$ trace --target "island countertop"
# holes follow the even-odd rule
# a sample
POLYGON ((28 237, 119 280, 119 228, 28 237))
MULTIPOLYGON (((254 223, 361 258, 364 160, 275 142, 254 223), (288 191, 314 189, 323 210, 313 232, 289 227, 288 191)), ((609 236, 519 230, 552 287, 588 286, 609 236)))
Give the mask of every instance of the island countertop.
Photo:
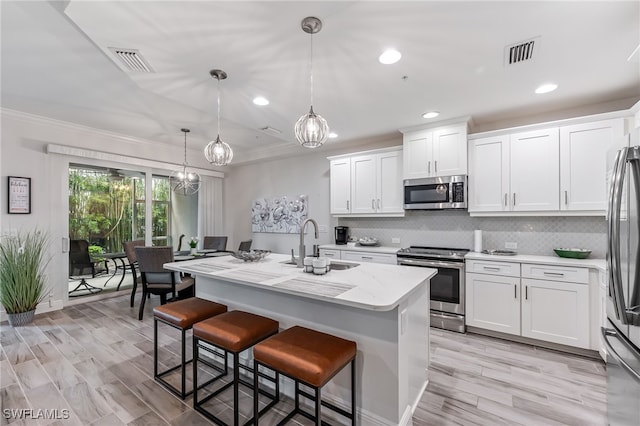
POLYGON ((166 269, 187 273, 198 276, 205 276, 243 285, 251 286, 347 306, 376 311, 388 311, 394 309, 416 289, 436 274, 436 269, 371 263, 361 263, 357 266, 347 270, 332 270, 324 275, 316 275, 304 272, 302 268, 284 262, 290 260, 290 256, 281 254, 271 254, 259 262, 245 262, 231 256, 213 257, 164 264, 166 269))

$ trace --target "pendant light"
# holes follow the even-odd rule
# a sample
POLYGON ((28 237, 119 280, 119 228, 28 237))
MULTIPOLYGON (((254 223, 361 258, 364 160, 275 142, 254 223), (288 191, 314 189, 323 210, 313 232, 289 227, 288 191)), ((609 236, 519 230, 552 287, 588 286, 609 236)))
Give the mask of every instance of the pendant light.
POLYGON ((210 71, 210 75, 214 78, 218 80, 217 111, 217 125, 218 133, 215 140, 208 143, 204 150, 205 158, 212 164, 216 166, 224 166, 229 165, 233 157, 233 152, 229 145, 220 139, 220 80, 227 79, 227 74, 221 70, 215 69, 210 71))
POLYGON ((310 35, 311 44, 310 55, 310 111, 299 118, 294 127, 295 137, 302 146, 308 148, 315 148, 321 146, 326 140, 330 131, 326 120, 321 116, 315 113, 313 109, 313 48, 312 39, 313 35, 321 30, 322 26, 321 20, 315 17, 307 17, 302 20, 301 24, 302 30, 310 35))
POLYGON ((182 165, 182 168, 178 169, 171 173, 170 178, 170 183, 174 192, 181 193, 184 195, 192 195, 198 192, 201 180, 199 174, 193 170, 188 170, 187 155, 187 134, 191 130, 184 128, 180 129, 184 134, 184 161, 182 165))

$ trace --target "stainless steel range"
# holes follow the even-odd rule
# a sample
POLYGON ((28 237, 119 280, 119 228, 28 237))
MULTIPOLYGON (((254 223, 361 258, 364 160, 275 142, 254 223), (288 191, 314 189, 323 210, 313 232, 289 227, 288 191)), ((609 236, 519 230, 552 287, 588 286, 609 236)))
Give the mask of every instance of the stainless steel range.
POLYGON ((465 267, 464 256, 470 251, 466 249, 454 249, 417 246, 400 249, 397 254, 397 264, 402 265, 435 268, 439 272, 431 279, 430 314, 431 326, 463 333, 466 331, 465 324, 465 267))

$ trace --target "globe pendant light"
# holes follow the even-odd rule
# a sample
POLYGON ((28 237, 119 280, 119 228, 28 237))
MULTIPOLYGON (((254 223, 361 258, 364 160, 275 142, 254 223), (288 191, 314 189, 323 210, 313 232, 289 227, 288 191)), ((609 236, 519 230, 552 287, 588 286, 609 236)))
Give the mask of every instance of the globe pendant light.
POLYGON ((229 165, 233 157, 233 152, 228 144, 221 140, 220 135, 220 80, 227 79, 227 74, 221 70, 215 69, 210 71, 210 75, 214 78, 218 80, 217 112, 217 123, 218 133, 215 140, 208 143, 204 150, 205 158, 212 164, 216 166, 224 166, 229 165))
POLYGON ((199 175, 197 172, 188 169, 186 143, 187 134, 191 130, 184 128, 180 129, 184 134, 184 161, 181 168, 174 171, 170 176, 170 183, 174 191, 178 193, 182 193, 184 195, 192 195, 198 192, 201 180, 199 175))
POLYGON ((310 57, 310 111, 299 118, 294 127, 295 136, 298 141, 303 147, 314 148, 321 146, 326 140, 330 131, 326 120, 321 116, 315 113, 313 109, 313 48, 312 39, 313 35, 321 30, 322 26, 321 20, 315 17, 307 17, 302 20, 301 24, 302 30, 310 35, 311 42, 310 57))

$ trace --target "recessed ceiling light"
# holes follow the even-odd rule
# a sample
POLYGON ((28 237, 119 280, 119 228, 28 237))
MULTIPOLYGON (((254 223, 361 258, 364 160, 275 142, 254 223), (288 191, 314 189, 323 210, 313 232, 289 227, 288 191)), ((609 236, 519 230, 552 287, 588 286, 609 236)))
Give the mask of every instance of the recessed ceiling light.
POLYGON ((338 134, 334 132, 330 132, 328 136, 328 137, 334 139, 332 138, 337 138, 338 136, 338 134))
POLYGON ((401 55, 402 56, 400 52, 394 49, 389 49, 385 51, 379 56, 379 62, 383 64, 393 64, 397 62, 401 59, 401 55))
POLYGON ((535 91, 536 94, 543 94, 551 92, 557 89, 557 84, 549 83, 548 84, 544 84, 538 87, 535 91))
POLYGON ((269 100, 263 97, 259 96, 253 99, 253 103, 256 105, 261 106, 265 106, 269 104, 269 100))
POLYGON ((440 113, 437 111, 430 111, 432 112, 427 112, 422 115, 423 118, 427 118, 427 119, 431 118, 435 118, 435 117, 439 116, 440 113))

